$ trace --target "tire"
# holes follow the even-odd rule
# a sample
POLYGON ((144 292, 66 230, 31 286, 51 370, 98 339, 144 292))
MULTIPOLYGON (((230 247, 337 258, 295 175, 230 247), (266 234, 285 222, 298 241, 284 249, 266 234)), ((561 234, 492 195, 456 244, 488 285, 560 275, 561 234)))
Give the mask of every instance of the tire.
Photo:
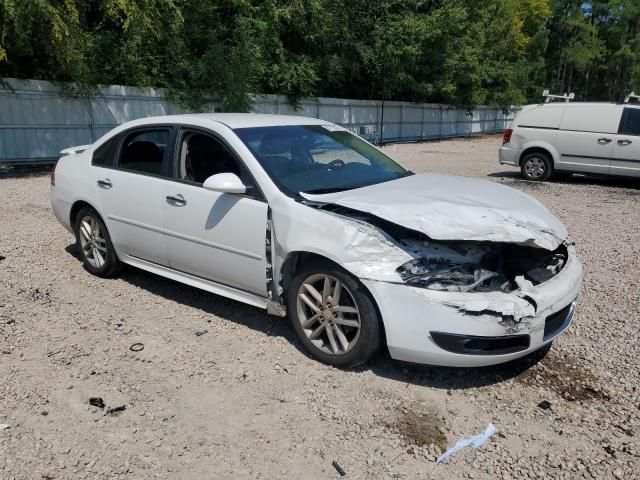
POLYGON ((294 277, 287 292, 287 313, 295 331, 309 353, 322 362, 340 368, 350 368, 367 362, 375 356, 381 345, 381 325, 378 312, 369 294, 361 283, 352 276, 329 261, 307 266, 294 277), (336 281, 341 284, 338 305, 331 305, 336 289, 336 281), (323 288, 327 279, 330 285, 327 291, 323 288), (308 289, 309 285, 315 289, 315 295, 308 289), (303 301, 302 294, 308 302, 303 301), (319 296, 323 301, 318 301, 319 296))
POLYGON ((528 154, 523 157, 521 161, 521 174, 524 179, 532 181, 546 181, 550 176, 552 174, 553 168, 552 162, 550 156, 543 152, 537 151, 528 154))
POLYGON ((118 273, 122 265, 118 258, 105 225, 100 216, 93 208, 87 207, 83 207, 76 216, 74 224, 74 229, 76 236, 76 242, 79 253, 85 267, 90 273, 100 277, 111 277, 118 273))

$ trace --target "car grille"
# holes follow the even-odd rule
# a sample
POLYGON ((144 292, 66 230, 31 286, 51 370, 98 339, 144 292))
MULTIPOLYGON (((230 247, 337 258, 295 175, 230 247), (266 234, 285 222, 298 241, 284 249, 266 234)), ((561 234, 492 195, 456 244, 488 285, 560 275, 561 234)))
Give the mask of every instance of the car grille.
POLYGON ((572 318, 575 305, 575 301, 574 301, 559 311, 548 316, 545 321, 544 334, 543 340, 546 341, 558 335, 569 326, 572 318))

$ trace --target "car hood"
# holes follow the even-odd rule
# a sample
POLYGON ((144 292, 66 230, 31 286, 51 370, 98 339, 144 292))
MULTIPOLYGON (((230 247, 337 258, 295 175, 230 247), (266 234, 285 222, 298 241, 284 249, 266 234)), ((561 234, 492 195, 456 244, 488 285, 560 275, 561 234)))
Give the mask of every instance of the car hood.
POLYGON ((539 247, 553 251, 566 239, 567 231, 563 224, 539 202, 530 196, 515 189, 489 181, 434 173, 424 173, 405 177, 396 180, 361 188, 328 194, 301 194, 306 200, 337 205, 370 214, 409 229, 421 232, 435 240, 459 240, 505 242, 539 247))

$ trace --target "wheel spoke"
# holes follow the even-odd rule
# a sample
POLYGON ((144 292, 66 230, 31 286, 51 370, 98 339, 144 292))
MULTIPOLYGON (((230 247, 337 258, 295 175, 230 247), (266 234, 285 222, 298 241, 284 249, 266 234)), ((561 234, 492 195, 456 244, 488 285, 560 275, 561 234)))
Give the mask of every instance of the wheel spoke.
POLYGON ((336 324, 350 327, 359 328, 360 324, 358 320, 350 320, 339 317, 338 317, 333 320, 336 324))
POLYGON ((329 276, 325 275, 324 278, 322 297, 322 303, 327 302, 331 292, 331 282, 329 276))
POLYGON ((100 252, 96 249, 94 247, 93 252, 94 259, 96 259, 97 267, 99 268, 103 266, 105 262, 104 258, 100 252))
POLYGON ((349 342, 346 337, 339 325, 334 325, 334 329, 337 337, 342 347, 343 351, 347 351, 349 346, 349 342))
POLYGON ((312 316, 301 322, 302 328, 306 329, 310 328, 313 324, 319 320, 320 316, 319 314, 316 314, 312 316))
POLYGON ((326 328, 327 335, 330 345, 331 349, 334 353, 338 353, 339 350, 337 344, 332 327, 327 327, 329 328, 326 328))
POLYGON ((332 296, 332 300, 334 305, 339 305, 339 303, 342 291, 342 285, 340 281, 336 280, 336 281, 334 289, 332 296))
POLYGON ((309 335, 308 339, 313 340, 319 337, 325 329, 325 324, 321 324, 309 335))
POLYGON ((303 285, 306 290, 313 296, 318 303, 322 303, 323 298, 321 294, 311 284, 305 282, 303 285))
POLYGON ((106 254, 107 251, 106 248, 100 245, 96 245, 95 249, 102 253, 106 254))
POLYGON ((91 229, 90 225, 87 222, 83 221, 82 222, 80 227, 80 231, 86 240, 89 241, 91 236, 91 229))
POLYGON ((335 312, 344 313, 358 314, 358 309, 354 307, 347 306, 343 306, 337 305, 339 306, 334 307, 333 311, 335 312))
POLYGON ((310 299, 309 299, 307 295, 303 293, 301 293, 300 295, 299 293, 299 298, 310 308, 315 312, 319 312, 319 307, 310 299))

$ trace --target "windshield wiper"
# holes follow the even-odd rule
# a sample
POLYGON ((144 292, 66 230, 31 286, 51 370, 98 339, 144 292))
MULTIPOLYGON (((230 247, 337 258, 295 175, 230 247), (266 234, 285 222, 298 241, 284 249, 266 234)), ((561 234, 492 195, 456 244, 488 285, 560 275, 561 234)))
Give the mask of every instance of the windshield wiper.
POLYGON ((351 186, 347 186, 345 187, 339 187, 321 188, 302 191, 301 193, 316 194, 336 193, 337 192, 353 189, 359 187, 351 186))

